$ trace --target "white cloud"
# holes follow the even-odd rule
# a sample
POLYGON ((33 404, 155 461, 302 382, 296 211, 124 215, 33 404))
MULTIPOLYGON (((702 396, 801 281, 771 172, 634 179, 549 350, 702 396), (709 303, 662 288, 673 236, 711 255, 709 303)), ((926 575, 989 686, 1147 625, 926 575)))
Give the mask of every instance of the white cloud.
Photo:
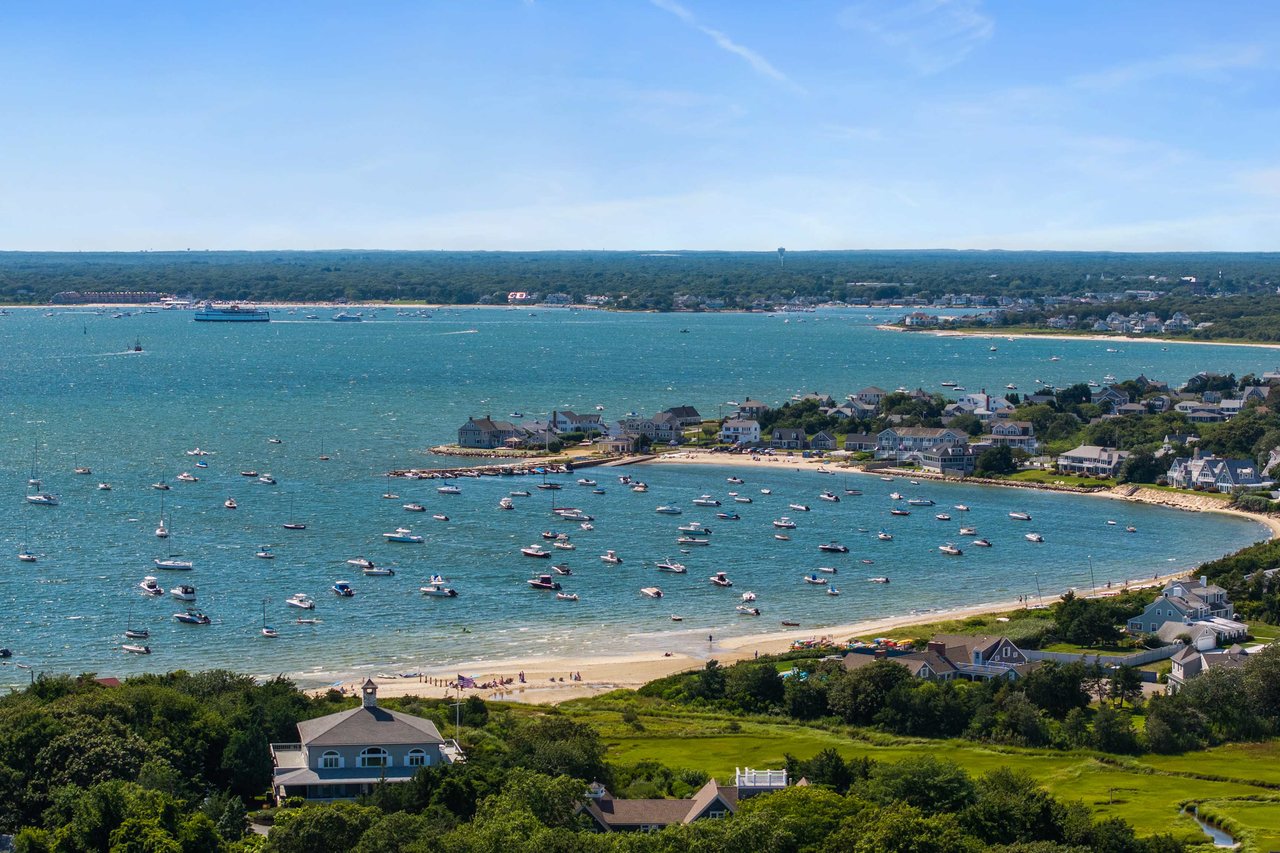
POLYGON ((937 73, 962 61, 976 48, 990 39, 994 33, 995 23, 991 17, 983 13, 980 0, 913 0, 904 4, 864 2, 847 8, 838 15, 839 23, 847 28, 868 33, 899 54, 920 74, 937 73))
POLYGON ((1192 53, 1177 54, 1149 60, 1144 60, 1120 65, 1097 72, 1077 76, 1069 82, 1076 87, 1088 89, 1112 89, 1164 77, 1215 77, 1227 71, 1260 67, 1264 58, 1264 51, 1258 45, 1221 45, 1214 48, 1192 53))
POLYGON ((798 91, 803 92, 802 88, 760 54, 736 42, 723 32, 702 24, 687 8, 673 0, 649 0, 653 5, 675 16, 687 25, 707 35, 719 48, 739 57, 745 61, 760 75, 784 84, 798 91))

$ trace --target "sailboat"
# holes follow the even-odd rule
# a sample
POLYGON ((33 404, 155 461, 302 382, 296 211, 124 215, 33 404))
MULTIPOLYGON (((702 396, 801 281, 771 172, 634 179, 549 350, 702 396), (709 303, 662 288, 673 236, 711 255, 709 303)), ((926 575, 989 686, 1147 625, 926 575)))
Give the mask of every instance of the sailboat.
MULTIPOLYGON (((16 558, 20 561, 30 563, 35 563, 37 559, 36 555, 28 550, 25 542, 20 548, 16 558)), ((27 532, 24 527, 24 541, 27 537, 27 532)))
POLYGON ((165 523, 164 510, 164 501, 162 495, 160 518, 157 528, 155 530, 155 536, 162 539, 168 538, 169 532, 165 523))
POLYGON ((182 571, 188 571, 193 569, 193 562, 189 560, 176 559, 182 555, 174 551, 174 545, 171 538, 167 558, 157 558, 153 560, 154 565, 160 569, 182 571))
POLYGON ((26 495, 26 501, 34 505, 51 506, 56 506, 60 503, 58 496, 40 491, 42 484, 39 474, 38 463, 38 440, 33 452, 33 458, 31 472, 27 485, 37 490, 31 494, 26 495))
POLYGON ((323 446, 323 442, 321 442, 320 447, 320 453, 318 457, 319 461, 330 461, 330 456, 326 454, 323 446))
POLYGON ((262 636, 269 638, 276 638, 280 635, 277 630, 267 624, 265 612, 266 599, 263 599, 262 606, 262 625, 261 632, 262 636))
POLYGON ((124 637, 128 639, 148 639, 150 634, 149 629, 142 627, 134 627, 132 621, 132 607, 130 607, 129 617, 126 622, 126 627, 124 633, 124 637))
MULTIPOLYGON (((290 521, 282 525, 284 529, 293 530, 305 530, 307 526, 305 523, 290 521)), ((292 495, 290 497, 290 519, 294 518, 293 510, 294 506, 294 499, 292 495)))

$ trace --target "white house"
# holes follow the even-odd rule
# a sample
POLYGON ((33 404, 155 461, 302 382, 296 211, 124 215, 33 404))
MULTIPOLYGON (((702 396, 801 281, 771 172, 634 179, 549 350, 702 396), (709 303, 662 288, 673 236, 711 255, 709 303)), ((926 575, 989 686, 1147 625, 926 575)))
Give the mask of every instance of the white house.
POLYGON ((738 419, 727 419, 723 424, 720 434, 721 442, 743 445, 752 445, 760 443, 760 425, 755 419, 738 419))
POLYGON ((1058 470, 1064 473, 1068 473, 1099 477, 1111 477, 1115 476, 1124 460, 1129 456, 1128 452, 1100 446, 1083 445, 1059 456, 1057 463, 1058 470))

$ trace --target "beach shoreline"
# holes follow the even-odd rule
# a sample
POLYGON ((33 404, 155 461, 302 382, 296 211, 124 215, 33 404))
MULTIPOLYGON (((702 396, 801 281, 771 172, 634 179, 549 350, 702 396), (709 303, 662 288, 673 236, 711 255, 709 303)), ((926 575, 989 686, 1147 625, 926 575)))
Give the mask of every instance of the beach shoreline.
POLYGON ((922 333, 938 337, 968 337, 982 339, 1000 339, 1021 338, 1037 340, 1051 340, 1161 344, 1225 346, 1236 347, 1253 347, 1267 349, 1280 349, 1280 344, 1241 341, 1190 340, 1152 336, 1146 336, 1094 334, 1055 334, 1047 332, 1025 332, 1015 331, 1001 332, 982 330, 944 329, 911 329, 890 324, 878 324, 875 328, 882 331, 922 333))

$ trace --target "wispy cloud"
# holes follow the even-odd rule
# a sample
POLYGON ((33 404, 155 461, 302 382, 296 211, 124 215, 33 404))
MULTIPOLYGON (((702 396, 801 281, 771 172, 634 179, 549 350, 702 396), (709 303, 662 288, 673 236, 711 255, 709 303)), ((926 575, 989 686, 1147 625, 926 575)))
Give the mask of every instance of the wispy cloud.
POLYGON ((649 0, 653 5, 673 15, 689 26, 708 36, 719 48, 739 57, 745 61, 760 75, 784 84, 800 92, 805 90, 760 54, 735 41, 723 32, 701 23, 690 10, 673 0, 649 0))
POLYGON ((898 53, 921 74, 937 73, 962 61, 977 47, 990 39, 994 32, 994 20, 982 11, 981 0, 914 0, 904 4, 862 2, 844 9, 837 18, 847 28, 867 32, 898 53))
POLYGON ((1259 45, 1227 45, 1192 53, 1176 54, 1149 60, 1133 62, 1076 77, 1070 81, 1074 86, 1087 89, 1112 89, 1165 77, 1192 77, 1211 78, 1228 71, 1260 67, 1266 56, 1259 45))

